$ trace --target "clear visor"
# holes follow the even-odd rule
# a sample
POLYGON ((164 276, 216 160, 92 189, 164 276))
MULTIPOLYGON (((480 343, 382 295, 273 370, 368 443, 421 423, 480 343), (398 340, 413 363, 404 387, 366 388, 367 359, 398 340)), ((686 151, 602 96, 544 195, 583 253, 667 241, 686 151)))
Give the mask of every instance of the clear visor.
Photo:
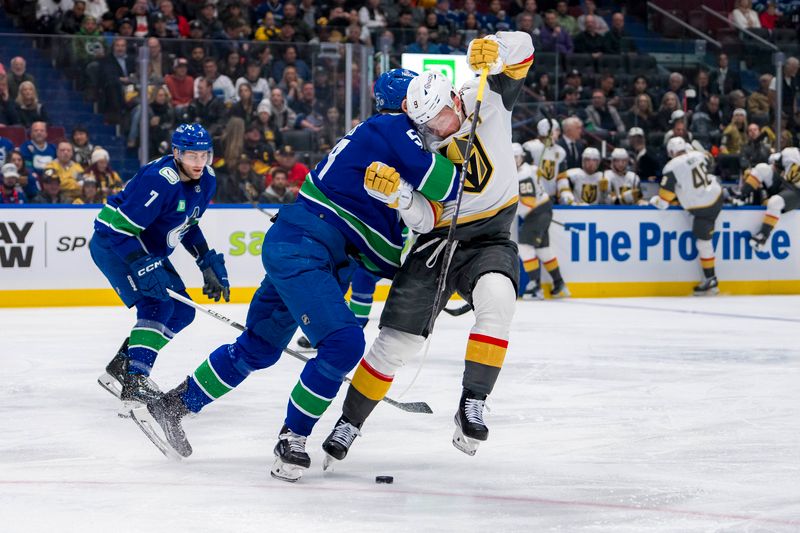
POLYGON ((459 129, 460 125, 460 121, 457 113, 452 106, 446 106, 441 109, 437 115, 422 125, 420 129, 425 133, 429 133, 439 138, 445 138, 459 129))
POLYGON ((210 163, 213 158, 213 150, 203 151, 186 150, 184 151, 178 151, 177 159, 182 163, 188 166, 193 167, 204 166, 210 163))

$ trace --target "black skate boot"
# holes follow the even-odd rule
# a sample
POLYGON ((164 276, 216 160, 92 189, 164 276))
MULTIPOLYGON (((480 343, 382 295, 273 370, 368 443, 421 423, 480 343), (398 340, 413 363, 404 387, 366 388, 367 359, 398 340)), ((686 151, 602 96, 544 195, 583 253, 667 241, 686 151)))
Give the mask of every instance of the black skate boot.
POLYGON ((188 387, 188 377, 182 384, 162 396, 158 399, 131 411, 132 418, 153 443, 168 458, 177 459, 190 456, 192 452, 192 448, 186 437, 181 422, 190 412, 182 400, 182 396, 188 387), (161 429, 161 433, 158 432, 157 427, 161 429))
POLYGON ((98 382, 103 388, 123 402, 122 406, 118 412, 119 417, 127 418, 131 409, 159 398, 162 393, 156 384, 147 376, 140 374, 128 374, 129 361, 127 351, 129 339, 126 338, 116 355, 107 365, 104 373, 98 378, 98 382))
POLYGON ((715 295, 719 294, 718 283, 716 276, 709 278, 702 281, 701 283, 694 287, 693 292, 694 296, 704 296, 715 295))
POLYGON ((544 298, 543 291, 540 282, 536 280, 530 280, 527 285, 524 292, 522 298, 526 300, 543 300, 544 298))
POLYGON ((769 236, 761 231, 752 236, 749 241, 749 244, 755 251, 762 252, 766 250, 767 241, 769 236))
POLYGON ((299 347, 305 350, 313 350, 313 347, 308 339, 308 338, 303 335, 302 335, 297 339, 297 343, 299 347))
POLYGON ((340 461, 345 458, 355 438, 361 434, 360 431, 361 424, 356 425, 351 423, 348 418, 342 415, 331 432, 322 444, 322 448, 327 453, 326 458, 323 464, 323 470, 327 470, 332 465, 334 461, 340 461))
POLYGON ((270 472, 272 477, 289 482, 295 482, 302 476, 303 470, 308 469, 311 463, 310 457, 305 450, 305 446, 307 437, 294 433, 285 424, 279 433, 279 440, 274 449, 274 453, 276 458, 270 472))
POLYGON ((552 298, 566 298, 570 296, 570 293, 563 279, 556 281, 554 281, 550 293, 552 298))
POLYGON ((458 411, 455 416, 456 429, 453 439, 453 445, 461 451, 469 455, 475 455, 480 441, 484 441, 488 439, 488 429, 483 420, 483 412, 485 405, 486 395, 478 395, 467 389, 463 389, 458 411))

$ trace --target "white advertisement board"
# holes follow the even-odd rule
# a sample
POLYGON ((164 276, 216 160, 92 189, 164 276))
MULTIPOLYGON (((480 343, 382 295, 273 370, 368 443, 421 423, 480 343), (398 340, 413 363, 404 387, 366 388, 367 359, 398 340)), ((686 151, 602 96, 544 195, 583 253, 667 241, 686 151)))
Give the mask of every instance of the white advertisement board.
MULTIPOLYGON (((691 233, 691 217, 684 211, 675 208, 664 212, 645 208, 555 208, 554 220, 550 230, 551 245, 556 253, 565 278, 575 296, 613 296, 684 293, 669 284, 695 282, 700 279, 700 268, 691 233)), ((64 206, 60 208, 0 208, 0 306, 39 305, 52 300, 30 296, 43 291, 56 303, 63 306, 67 296, 53 297, 59 293, 75 291, 87 294, 92 290, 103 291, 104 298, 85 299, 89 303, 115 303, 115 296, 91 259, 88 247, 97 208, 64 206)), ((739 293, 800 292, 800 216, 795 212, 784 214, 772 236, 767 251, 756 253, 747 244, 748 235, 760 226, 763 209, 724 209, 718 219, 714 236, 717 272, 724 293, 726 285, 739 293)), ((211 207, 200 222, 210 246, 224 253, 233 287, 249 289, 238 293, 237 301, 247 301, 262 279, 261 242, 271 222, 265 214, 251 206, 211 207)), ((171 259, 189 287, 201 287, 202 277, 191 256, 179 246, 171 259)))

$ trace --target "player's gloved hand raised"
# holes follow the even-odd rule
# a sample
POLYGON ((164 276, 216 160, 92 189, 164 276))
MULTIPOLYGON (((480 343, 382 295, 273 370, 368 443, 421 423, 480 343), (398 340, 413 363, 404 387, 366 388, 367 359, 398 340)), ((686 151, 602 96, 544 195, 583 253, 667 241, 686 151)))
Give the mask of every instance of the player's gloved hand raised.
POLYGON ((230 287, 223 254, 215 252, 212 248, 196 261, 203 274, 204 281, 203 294, 217 302, 222 298, 228 303, 230 300, 230 287))
POLYGON ((494 36, 489 36, 485 38, 477 38, 472 40, 469 46, 468 55, 468 60, 470 68, 475 72, 480 72, 485 68, 489 69, 489 74, 497 74, 502 71, 504 64, 503 58, 507 53, 507 47, 494 36))
POLYGON ((662 210, 669 208, 669 203, 658 195, 654 195, 649 201, 650 205, 662 210))
POLYGON ((575 199, 574 194, 570 191, 562 191, 559 197, 560 203, 564 205, 572 205, 575 203, 575 199))
POLYGON ((367 167, 364 178, 364 186, 369 195, 385 203, 391 207, 395 207, 399 194, 401 179, 399 174, 394 168, 377 161, 372 163, 367 167))
POLYGON ((142 295, 164 301, 171 299, 166 290, 169 285, 169 276, 163 265, 163 258, 157 257, 151 255, 147 255, 130 263, 130 268, 133 273, 136 287, 142 295))

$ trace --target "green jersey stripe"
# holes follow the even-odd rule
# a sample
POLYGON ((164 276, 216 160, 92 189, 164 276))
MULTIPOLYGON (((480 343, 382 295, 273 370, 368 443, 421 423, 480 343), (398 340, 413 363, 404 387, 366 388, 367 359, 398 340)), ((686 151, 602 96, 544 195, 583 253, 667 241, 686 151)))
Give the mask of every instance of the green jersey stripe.
POLYGON ((121 233, 132 236, 138 236, 143 229, 142 227, 137 225, 128 218, 122 211, 106 205, 100 212, 97 217, 98 220, 113 229, 121 233))
POLYGON ((166 337, 161 333, 152 329, 134 328, 131 331, 129 343, 130 346, 143 346, 151 349, 155 351, 159 351, 168 343, 170 339, 166 337))
POLYGON ((356 302, 351 298, 349 305, 350 310, 358 317, 365 317, 369 315, 371 309, 371 305, 367 305, 360 303, 356 302))
POLYGON ((433 201, 442 201, 446 199, 452 187, 456 174, 456 167, 447 159, 439 154, 432 154, 433 157, 431 165, 422 180, 418 189, 424 196, 433 201))
POLYGON ((332 399, 323 398, 309 390, 305 387, 301 380, 298 381, 290 396, 293 403, 300 409, 312 417, 319 418, 325 411, 332 401, 332 399))
POLYGON ((194 378, 206 393, 215 400, 233 389, 223 382, 217 375, 212 368, 207 358, 194 372, 194 378))

